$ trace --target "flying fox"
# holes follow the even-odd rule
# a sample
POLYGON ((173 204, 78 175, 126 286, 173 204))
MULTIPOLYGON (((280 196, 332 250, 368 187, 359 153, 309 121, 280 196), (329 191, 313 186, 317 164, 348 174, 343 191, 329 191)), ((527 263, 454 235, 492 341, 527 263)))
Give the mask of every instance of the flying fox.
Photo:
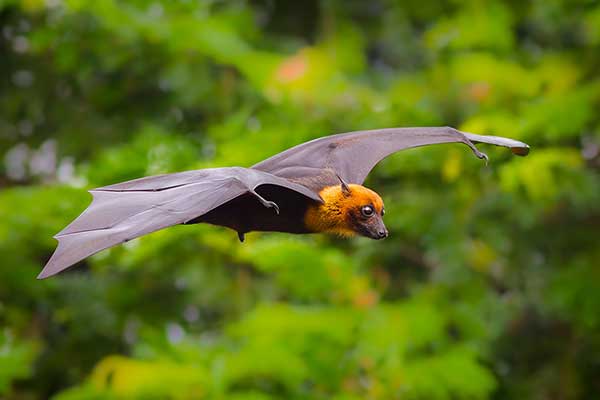
POLYGON ((450 127, 416 127, 359 131, 322 137, 296 146, 273 156, 249 168, 239 167, 211 168, 147 177, 90 190, 93 200, 86 210, 54 237, 59 241, 57 248, 39 275, 39 279, 50 277, 100 251, 155 231, 175 225, 205 223, 226 227, 237 232, 239 240, 243 242, 246 233, 254 231, 270 231, 296 234, 325 233, 348 237, 358 235, 373 239, 384 239, 389 235, 383 221, 385 210, 382 198, 374 191, 361 185, 377 163, 386 157, 400 150, 439 143, 462 143, 468 146, 478 158, 487 160, 487 156, 476 148, 474 143, 486 143, 510 148, 514 154, 524 156, 529 153, 529 146, 522 142, 502 137, 477 135, 460 131, 450 127))

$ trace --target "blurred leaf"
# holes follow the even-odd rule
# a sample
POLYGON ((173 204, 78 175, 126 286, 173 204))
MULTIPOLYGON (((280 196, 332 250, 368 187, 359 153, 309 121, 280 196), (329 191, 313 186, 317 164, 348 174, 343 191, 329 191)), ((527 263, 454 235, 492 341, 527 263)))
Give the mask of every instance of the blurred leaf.
POLYGON ((8 331, 0 332, 0 395, 6 395, 10 393, 11 383, 15 380, 29 377, 32 373, 32 364, 37 353, 35 344, 30 342, 17 342, 8 331))

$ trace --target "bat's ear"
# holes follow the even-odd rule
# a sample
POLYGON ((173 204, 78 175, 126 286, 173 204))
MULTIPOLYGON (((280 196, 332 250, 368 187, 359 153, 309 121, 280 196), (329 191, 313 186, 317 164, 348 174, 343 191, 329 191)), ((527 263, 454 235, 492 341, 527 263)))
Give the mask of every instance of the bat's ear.
POLYGON ((346 196, 350 196, 351 192, 349 187, 347 183, 338 175, 336 174, 338 178, 340 181, 341 189, 342 193, 346 196))

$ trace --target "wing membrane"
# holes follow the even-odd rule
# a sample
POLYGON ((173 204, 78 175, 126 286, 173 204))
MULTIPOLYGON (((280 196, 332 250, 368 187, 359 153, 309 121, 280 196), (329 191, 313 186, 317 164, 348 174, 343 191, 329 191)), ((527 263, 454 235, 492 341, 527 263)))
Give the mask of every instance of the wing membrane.
POLYGON ((249 192, 254 193, 254 189, 263 184, 270 184, 293 190, 313 200, 320 201, 318 195, 304 187, 264 172, 235 167, 202 170, 144 178, 92 190, 93 200, 89 207, 68 226, 55 236, 59 243, 58 247, 38 277, 45 278, 61 272, 77 262, 100 251, 135 238, 173 225, 182 224, 194 219, 237 197, 249 192))
POLYGON ((311 171, 330 170, 345 180, 350 183, 362 184, 369 173, 376 164, 384 158, 394 153, 404 149, 440 143, 462 143, 470 147, 476 156, 480 158, 488 157, 476 148, 473 142, 486 143, 511 148, 514 154, 527 155, 529 146, 522 142, 502 137, 477 135, 463 132, 447 127, 422 127, 420 128, 395 128, 354 132, 328 136, 304 143, 278 154, 253 166, 252 168, 290 179, 299 178, 309 175, 311 171))

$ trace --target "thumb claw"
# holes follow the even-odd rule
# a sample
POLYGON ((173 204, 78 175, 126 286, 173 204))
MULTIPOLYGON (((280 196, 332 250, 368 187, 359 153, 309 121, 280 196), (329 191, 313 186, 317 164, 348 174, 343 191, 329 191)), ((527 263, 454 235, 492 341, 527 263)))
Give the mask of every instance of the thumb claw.
POLYGON ((269 206, 270 207, 274 208, 275 211, 278 216, 280 212, 278 205, 274 202, 270 201, 268 202, 269 206))
POLYGON ((278 205, 275 202, 264 199, 264 198, 254 191, 250 192, 253 194, 254 194, 263 205, 268 208, 274 208, 277 215, 279 215, 280 210, 279 209, 278 205))
POLYGON ((485 164, 486 168, 489 164, 489 158, 486 153, 480 153, 483 155, 479 158, 482 159, 485 161, 485 164))

